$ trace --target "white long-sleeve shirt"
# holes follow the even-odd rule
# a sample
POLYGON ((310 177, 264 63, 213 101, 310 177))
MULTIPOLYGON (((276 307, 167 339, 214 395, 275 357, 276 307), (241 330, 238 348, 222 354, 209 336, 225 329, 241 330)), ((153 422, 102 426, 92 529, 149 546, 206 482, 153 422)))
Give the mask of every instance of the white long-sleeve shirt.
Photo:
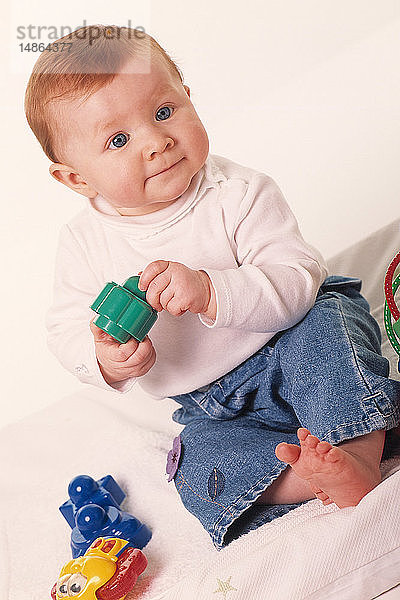
POLYGON ((112 281, 121 284, 129 277, 143 270, 149 262, 160 259, 175 261, 208 273, 216 292, 217 312, 215 321, 188 312, 176 318, 163 310, 149 334, 157 354, 156 362, 149 372, 136 380, 148 393, 161 398, 191 391, 212 382, 238 365, 263 346, 276 332, 289 328, 303 317, 313 305, 318 289, 328 272, 320 254, 303 240, 296 221, 276 183, 267 175, 220 156, 209 154, 204 166, 193 178, 187 191, 172 204, 161 210, 141 216, 122 216, 100 196, 88 201, 86 207, 61 229, 57 252, 53 304, 47 314, 48 344, 63 365, 82 381, 113 390, 128 391, 135 381, 134 377, 110 386, 104 380, 97 362, 93 338, 88 325, 94 314, 89 307, 106 283, 112 281))

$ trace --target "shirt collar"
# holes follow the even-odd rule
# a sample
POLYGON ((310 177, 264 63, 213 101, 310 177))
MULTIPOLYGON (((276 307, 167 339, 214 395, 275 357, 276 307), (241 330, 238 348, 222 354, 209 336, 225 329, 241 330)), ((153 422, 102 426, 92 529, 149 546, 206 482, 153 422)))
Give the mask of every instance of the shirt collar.
POLYGON ((215 160, 215 156, 208 153, 208 156, 203 167, 204 171, 204 185, 208 187, 218 187, 218 184, 222 182, 226 182, 227 178, 218 165, 215 160))

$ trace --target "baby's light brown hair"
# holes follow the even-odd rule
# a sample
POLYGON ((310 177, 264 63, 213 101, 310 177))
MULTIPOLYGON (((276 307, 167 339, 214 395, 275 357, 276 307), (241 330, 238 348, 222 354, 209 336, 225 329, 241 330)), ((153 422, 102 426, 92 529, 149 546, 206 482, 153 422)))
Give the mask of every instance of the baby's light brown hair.
POLYGON ((150 56, 154 55, 163 59, 171 73, 183 83, 182 72, 165 50, 154 39, 142 29, 100 25, 82 27, 52 43, 40 56, 35 64, 27 86, 25 97, 25 111, 28 123, 48 158, 53 162, 60 162, 57 156, 54 137, 55 127, 52 117, 51 105, 58 101, 82 97, 84 99, 111 82, 129 59, 138 56, 148 56, 150 65, 150 56))

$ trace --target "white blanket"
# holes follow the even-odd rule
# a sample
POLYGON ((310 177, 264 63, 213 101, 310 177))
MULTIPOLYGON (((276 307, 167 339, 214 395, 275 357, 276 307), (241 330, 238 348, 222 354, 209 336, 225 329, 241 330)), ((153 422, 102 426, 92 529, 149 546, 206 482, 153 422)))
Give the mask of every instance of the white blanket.
MULTIPOLYGON (((168 484, 165 475, 165 459, 173 438, 181 428, 169 419, 175 404, 170 400, 158 403, 136 390, 124 396, 82 386, 82 392, 62 399, 62 390, 54 390, 60 400, 44 410, 2 430, 0 438, 0 501, 2 525, 0 531, 0 600, 43 600, 50 597, 50 590, 64 562, 70 559, 70 529, 57 508, 67 498, 67 484, 77 474, 89 474, 97 479, 111 473, 128 495, 122 507, 150 526, 154 536, 144 550, 149 562, 148 567, 127 599, 226 600, 313 600, 334 598, 360 600, 372 598, 400 582, 400 481, 399 460, 384 464, 386 479, 355 507, 339 510, 333 505, 325 507, 316 499, 233 542, 221 552, 215 550, 208 535, 195 518, 184 509, 172 483, 168 484)), ((383 300, 381 290, 385 268, 400 244, 397 224, 350 250, 337 259, 333 271, 355 275, 366 272, 367 280, 365 290, 377 317, 383 300), (370 249, 374 251, 375 263, 371 260, 370 249)))

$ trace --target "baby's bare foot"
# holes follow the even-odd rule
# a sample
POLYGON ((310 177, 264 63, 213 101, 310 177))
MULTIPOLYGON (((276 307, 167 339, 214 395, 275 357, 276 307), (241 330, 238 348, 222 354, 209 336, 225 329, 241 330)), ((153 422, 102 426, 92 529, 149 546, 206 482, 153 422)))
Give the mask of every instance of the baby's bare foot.
POLYGON ((325 441, 321 441, 304 428, 299 428, 297 434, 300 442, 300 446, 280 442, 274 451, 278 459, 289 464, 298 476, 308 481, 314 494, 326 505, 333 502, 340 508, 357 505, 361 499, 381 481, 379 466, 384 441, 385 431, 378 431, 346 441, 339 446, 333 446, 325 441))

